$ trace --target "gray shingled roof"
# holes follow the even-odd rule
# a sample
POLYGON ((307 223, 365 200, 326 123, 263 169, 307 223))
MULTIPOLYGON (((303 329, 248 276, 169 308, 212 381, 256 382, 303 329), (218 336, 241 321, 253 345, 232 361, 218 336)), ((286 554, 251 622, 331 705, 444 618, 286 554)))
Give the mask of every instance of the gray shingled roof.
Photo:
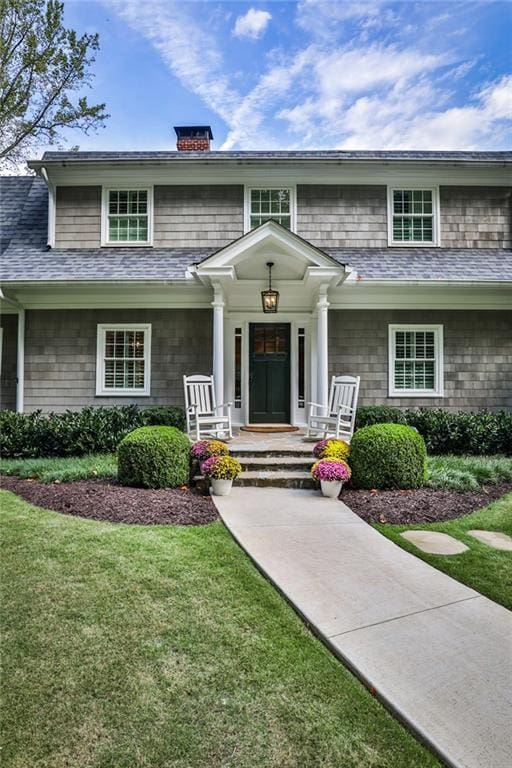
MULTIPOLYGON (((2 177, 1 182, 2 233, 7 244, 1 258, 0 282, 103 281, 185 280, 188 267, 201 261, 213 253, 215 249, 100 248, 96 249, 47 249, 47 191, 44 183, 39 177, 2 177)), ((362 279, 370 280, 469 281, 485 282, 494 281, 512 281, 512 251, 499 250, 407 248, 374 249, 328 248, 322 249, 341 264, 346 264, 353 268, 362 279)))
POLYGON ((29 166, 34 167, 52 163, 109 162, 135 161, 152 162, 162 162, 176 160, 276 160, 323 160, 346 161, 411 161, 512 163, 512 151, 357 151, 332 150, 266 151, 220 151, 212 150, 207 152, 149 151, 113 152, 55 152, 45 152, 41 160, 30 161, 29 166))
POLYGON ((21 177, 15 176, 7 176, 5 177, 0 177, 0 254, 3 252, 16 232, 18 221, 25 202, 26 198, 34 179, 33 175, 21 177))
POLYGON ((461 249, 417 248, 402 247, 398 248, 379 248, 363 249, 325 248, 324 250, 338 261, 346 264, 353 268, 361 278, 369 280, 458 281, 476 282, 497 281, 512 281, 512 251, 497 249, 461 249))

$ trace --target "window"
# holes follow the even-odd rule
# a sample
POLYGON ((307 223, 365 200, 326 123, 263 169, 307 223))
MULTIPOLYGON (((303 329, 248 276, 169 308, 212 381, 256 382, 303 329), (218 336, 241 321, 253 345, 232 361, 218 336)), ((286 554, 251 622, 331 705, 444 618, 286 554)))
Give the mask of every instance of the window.
POLYGON ((389 396, 443 396, 443 327, 422 325, 418 326, 404 325, 391 325, 389 329, 389 396))
POLYGON ((305 329, 299 326, 297 334, 298 351, 297 368, 297 404, 299 409, 305 408, 305 329))
POLYGON ((269 220, 273 220, 290 230, 294 230, 294 190, 291 188, 252 188, 246 190, 246 232, 257 227, 269 220))
POLYGON ((237 409, 241 408, 242 402, 242 327, 236 327, 235 330, 234 371, 234 407, 237 409))
POLYGON ((389 227, 389 245, 396 245, 410 244, 417 245, 436 245, 438 241, 438 194, 436 188, 421 189, 389 188, 388 193, 389 227))
POLYGON ((150 245, 152 241, 152 188, 144 189, 103 189, 102 221, 102 245, 150 245))
POLYGON ((150 394, 150 360, 151 324, 141 324, 123 325, 115 324, 113 325, 98 325, 97 344, 97 378, 96 395, 146 396, 150 394))

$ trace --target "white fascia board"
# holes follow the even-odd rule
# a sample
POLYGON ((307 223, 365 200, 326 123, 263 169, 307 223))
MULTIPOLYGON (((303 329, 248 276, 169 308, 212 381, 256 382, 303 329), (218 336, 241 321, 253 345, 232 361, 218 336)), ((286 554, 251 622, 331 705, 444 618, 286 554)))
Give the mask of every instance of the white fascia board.
POLYGON ((383 185, 401 183, 431 185, 512 186, 512 168, 497 164, 423 164, 418 162, 403 164, 388 162, 345 163, 336 161, 299 161, 283 163, 276 160, 271 163, 234 161, 156 163, 149 165, 116 164, 109 167, 102 165, 60 166, 46 165, 48 174, 56 185, 124 185, 134 183, 138 185, 211 184, 235 184, 251 186, 291 186, 299 184, 379 184, 383 185))
POLYGON ((493 310, 509 310, 511 305, 512 289, 510 285, 479 284, 467 285, 457 285, 449 284, 437 285, 397 283, 380 284, 357 281, 344 283, 329 293, 330 309, 355 309, 362 310, 385 309, 450 309, 465 310, 470 309, 493 310))
POLYGON ((331 257, 314 246, 307 243, 294 233, 284 229, 271 220, 259 227, 250 231, 233 243, 228 245, 219 251, 206 258, 202 264, 197 265, 197 274, 206 273, 207 269, 225 267, 229 265, 233 265, 252 250, 262 245, 271 246, 275 244, 294 256, 300 255, 304 260, 314 266, 321 268, 336 268, 337 264, 331 257))

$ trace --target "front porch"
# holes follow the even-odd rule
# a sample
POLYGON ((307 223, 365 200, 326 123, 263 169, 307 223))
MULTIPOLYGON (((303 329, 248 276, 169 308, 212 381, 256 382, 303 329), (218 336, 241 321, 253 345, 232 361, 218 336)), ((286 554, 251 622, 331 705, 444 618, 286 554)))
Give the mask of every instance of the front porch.
POLYGON ((349 273, 345 267, 317 248, 273 221, 269 221, 201 262, 192 270, 196 280, 213 291, 213 371, 218 402, 234 402, 234 424, 286 422, 303 427, 307 420, 307 402, 313 400, 327 405, 329 380, 328 353, 328 291, 344 282, 349 273), (273 264, 272 285, 278 292, 279 311, 262 311, 261 294, 268 286, 268 263, 273 264))
MULTIPOLYGON (((315 441, 305 439, 305 429, 295 432, 264 434, 235 430, 233 439, 228 442, 230 454, 239 460, 242 465, 243 470, 233 483, 239 486, 247 486, 313 489, 315 485, 310 473, 314 459, 312 451, 315 441)), ((208 484, 199 474, 195 479, 196 484, 200 489, 207 491, 208 484)))

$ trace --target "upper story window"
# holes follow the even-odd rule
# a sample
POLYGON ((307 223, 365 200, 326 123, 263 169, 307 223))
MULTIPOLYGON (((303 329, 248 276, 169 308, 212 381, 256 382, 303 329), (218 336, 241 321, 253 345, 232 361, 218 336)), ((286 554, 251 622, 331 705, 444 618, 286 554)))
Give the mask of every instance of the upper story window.
POLYGON ((443 395, 443 328, 440 324, 435 326, 419 325, 389 325, 389 396, 412 396, 419 397, 443 395))
POLYGON ((136 189, 127 188, 117 189, 103 189, 102 222, 102 245, 152 245, 152 188, 136 189))
POLYGON ((294 189, 289 187, 271 188, 246 188, 246 232, 257 227, 269 220, 273 220, 290 230, 294 230, 295 202, 294 189))
POLYGON ((389 245, 437 245, 439 241, 438 233, 439 221, 439 215, 438 192, 437 188, 398 188, 388 188, 388 229, 389 245))

